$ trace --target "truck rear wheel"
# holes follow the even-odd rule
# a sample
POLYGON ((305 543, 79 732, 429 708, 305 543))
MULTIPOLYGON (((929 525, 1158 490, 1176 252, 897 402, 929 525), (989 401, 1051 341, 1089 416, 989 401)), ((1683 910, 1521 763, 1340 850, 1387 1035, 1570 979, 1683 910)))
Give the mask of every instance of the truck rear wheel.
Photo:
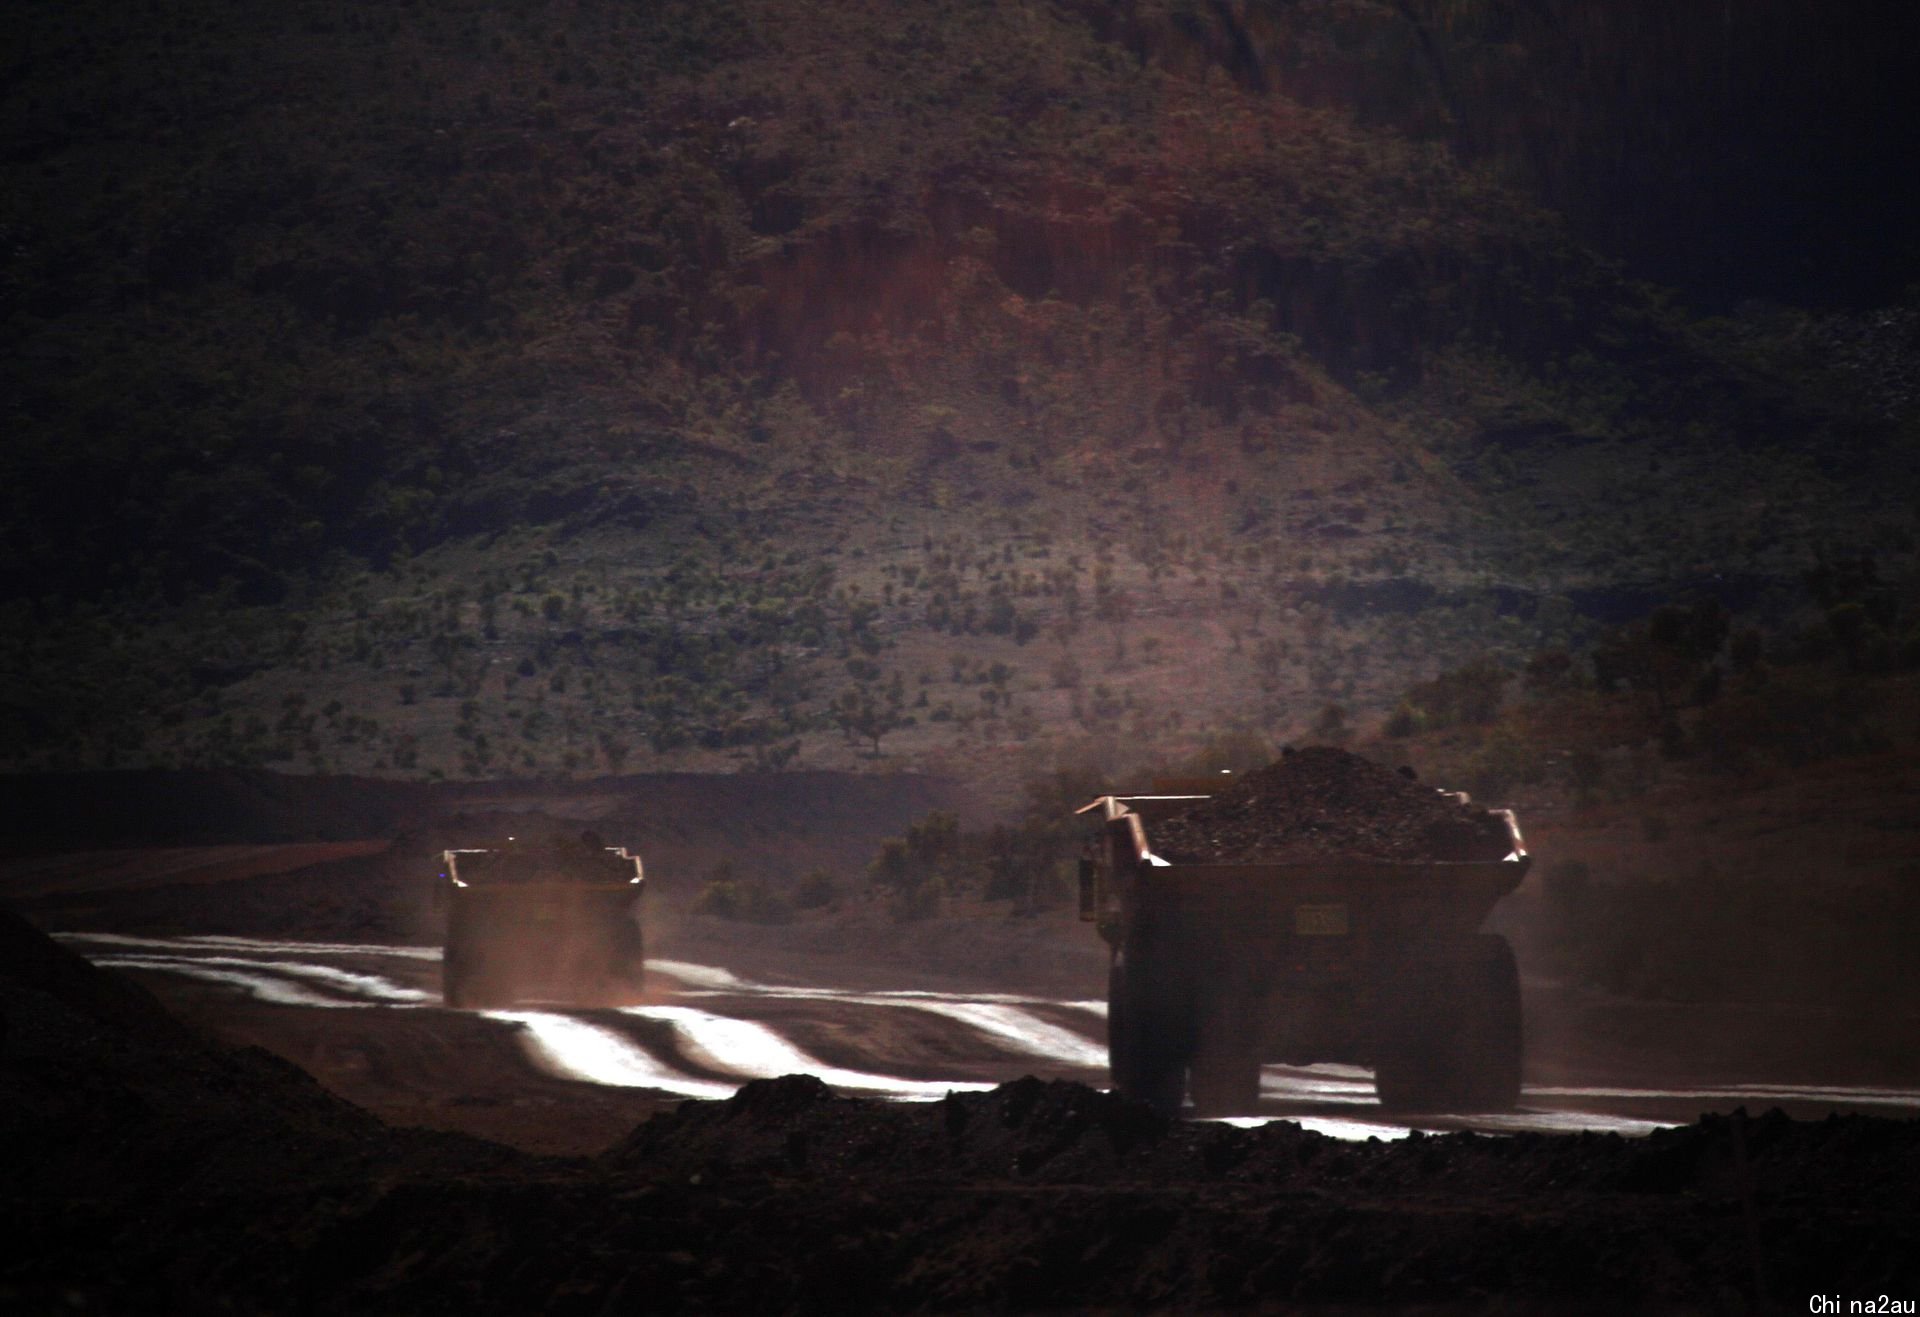
POLYGON ((462 965, 448 959, 443 964, 443 1002, 448 1008, 465 1009, 473 1005, 469 976, 462 965))
POLYGON ((1468 967, 1468 990, 1476 997, 1480 1007, 1464 1031, 1463 1049, 1466 1054, 1467 1099, 1470 1111, 1511 1111, 1520 1099, 1522 1074, 1522 1008, 1517 966, 1510 946, 1503 938, 1488 935, 1477 938, 1480 950, 1468 967))
POLYGON ((1521 1073, 1521 1007, 1517 969, 1510 946, 1499 936, 1478 935, 1460 955, 1406 965, 1383 985, 1376 1048, 1376 1089, 1383 1106, 1410 1111, 1496 1111, 1512 1109, 1519 1101, 1521 1073))
POLYGON ((1213 1040, 1201 1038, 1191 1065, 1190 1088, 1195 1114, 1203 1117, 1253 1114, 1259 1106, 1261 1066, 1256 1052, 1241 1040, 1213 1040))
POLYGON ((1256 1041, 1261 1035, 1252 987, 1229 975, 1215 976, 1201 996, 1201 1008, 1197 1011, 1189 1072, 1189 1090, 1196 1116, 1250 1115, 1259 1108, 1261 1057, 1256 1041))
POLYGON ((609 1004, 617 1006, 631 1004, 644 998, 646 982, 645 960, 642 937, 636 927, 616 955, 614 999, 609 1004))
POLYGON ((497 977, 482 974, 479 967, 461 956, 443 960, 443 1002, 449 1008, 485 1010, 510 1004, 510 998, 501 992, 497 977))
POLYGON ((1130 964, 1124 950, 1115 954, 1110 970, 1108 1023, 1110 1074, 1114 1090, 1124 1096, 1146 1103, 1166 1115, 1178 1116, 1184 1092, 1188 1046, 1185 1032, 1169 1010, 1164 984, 1141 964, 1130 964))

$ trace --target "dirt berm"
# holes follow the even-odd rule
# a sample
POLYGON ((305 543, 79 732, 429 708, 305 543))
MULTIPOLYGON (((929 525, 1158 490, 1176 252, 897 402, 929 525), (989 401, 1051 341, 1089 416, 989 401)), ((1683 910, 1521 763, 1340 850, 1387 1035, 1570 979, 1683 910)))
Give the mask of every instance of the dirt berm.
POLYGON ((389 1129, 267 1054, 223 1047, 172 1019, 146 992, 69 954, 7 911, 0 914, 0 1311, 114 1313, 494 1313, 998 1311, 1264 1308, 1311 1312, 1739 1312, 1804 1303, 1806 1294, 1914 1295, 1920 1279, 1920 1123, 1852 1117, 1808 1125, 1777 1115, 1713 1119, 1632 1142, 1615 1136, 1415 1137, 1399 1143, 1344 1144, 1279 1121, 1257 1129, 1178 1123, 1086 1086, 1028 1079, 923 1105, 843 1099, 805 1076, 753 1083, 727 1102, 690 1102, 648 1121, 597 1159, 540 1158, 465 1137, 389 1129))

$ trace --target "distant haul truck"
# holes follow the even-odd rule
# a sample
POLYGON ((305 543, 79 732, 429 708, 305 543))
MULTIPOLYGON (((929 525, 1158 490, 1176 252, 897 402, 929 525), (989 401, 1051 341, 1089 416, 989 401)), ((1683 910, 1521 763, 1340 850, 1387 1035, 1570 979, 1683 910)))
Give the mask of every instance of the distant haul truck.
POLYGON ((1195 1115, 1252 1113, 1259 1101, 1262 1064, 1346 1063, 1373 1068, 1382 1105, 1410 1112, 1511 1110, 1519 1097, 1522 1059, 1520 991, 1515 959, 1506 939, 1478 931, 1497 901, 1520 883, 1530 864, 1511 811, 1478 812, 1497 852, 1505 828, 1505 859, 1404 861, 1341 855, 1288 857, 1286 862, 1170 863, 1153 851, 1155 823, 1190 811, 1208 799, 1206 778, 1150 795, 1101 797, 1080 812, 1097 816, 1101 825, 1081 869, 1081 912, 1110 943, 1110 1070, 1115 1090, 1177 1115, 1189 1093, 1195 1115))
POLYGON ((445 850, 435 888, 447 915, 443 965, 443 999, 448 1007, 497 1008, 522 1002, 585 1006, 616 1005, 635 1002, 644 988, 644 957, 639 905, 645 882, 641 858, 623 848, 605 846, 590 834, 580 839, 509 841, 497 848, 445 850))

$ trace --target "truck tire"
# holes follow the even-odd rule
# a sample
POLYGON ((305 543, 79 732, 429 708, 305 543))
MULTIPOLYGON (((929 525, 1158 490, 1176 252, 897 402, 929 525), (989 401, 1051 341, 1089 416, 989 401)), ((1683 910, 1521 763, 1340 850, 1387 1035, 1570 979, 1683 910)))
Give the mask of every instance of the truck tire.
POLYGON ((608 1004, 617 1006, 628 1005, 644 998, 646 978, 643 936, 636 927, 617 954, 617 963, 614 974, 616 999, 608 1004))
POLYGON ((480 972, 480 968, 465 957, 448 957, 443 962, 443 1002, 448 1008, 481 1010, 497 1008, 511 1003, 499 990, 499 984, 480 972))
POLYGON ((1166 997, 1168 985, 1138 955, 1131 964, 1124 949, 1115 953, 1110 969, 1108 1023, 1110 1074, 1114 1092, 1147 1104, 1165 1115, 1178 1117, 1185 1086, 1188 1045, 1185 1031, 1166 997))
POLYGON ((1454 953, 1401 966, 1382 983, 1375 1058, 1376 1090, 1384 1107, 1405 1111, 1510 1111, 1519 1101, 1521 1072, 1521 1009, 1517 968, 1509 945, 1500 936, 1478 935, 1454 953))
POLYGON ((1204 1117, 1254 1114, 1259 1106, 1261 1066, 1256 1052, 1243 1039, 1213 1040, 1203 1037, 1196 1048, 1190 1071, 1190 1089, 1195 1115, 1204 1117))
POLYGON ((451 959, 443 961, 443 1002, 448 1008, 467 1009, 473 1005, 469 977, 464 966, 451 959))
POLYGON ((1189 1090, 1195 1114, 1204 1117, 1253 1114, 1259 1106, 1261 1059, 1255 1040, 1261 1035, 1251 1007, 1253 996, 1249 986, 1228 975, 1213 976, 1207 991, 1199 994, 1200 1009, 1196 1012, 1191 1061, 1189 1067, 1189 1090))
POLYGON ((1517 1105, 1521 1094, 1523 1040, 1521 995, 1516 961, 1508 942, 1496 935, 1476 936, 1475 954, 1465 967, 1464 997, 1476 1003, 1476 1009, 1463 1022, 1461 1039, 1466 1109, 1474 1111, 1509 1111, 1517 1105))

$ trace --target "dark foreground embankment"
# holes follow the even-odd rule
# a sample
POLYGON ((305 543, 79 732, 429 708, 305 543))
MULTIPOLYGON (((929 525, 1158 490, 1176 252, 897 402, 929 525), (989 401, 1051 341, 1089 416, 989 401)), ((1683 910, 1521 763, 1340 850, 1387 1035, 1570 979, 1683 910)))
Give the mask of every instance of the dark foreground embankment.
POLYGON ((923 1105, 844 1099, 802 1076, 751 1084, 727 1102, 691 1102, 647 1122, 598 1159, 542 1159, 464 1137, 390 1129, 323 1091, 303 1073, 258 1051, 232 1051, 172 1021, 146 993, 71 956, 9 913, 0 917, 0 1259, 0 1306, 10 1311, 474 1313, 988 1311, 1269 1308, 1538 1312, 1741 1312, 1805 1302, 1807 1294, 1915 1295, 1920 1280, 1920 1122, 1714 1118, 1637 1141, 1608 1136, 1417 1137, 1394 1143, 1343 1144, 1280 1122, 1252 1129, 1177 1123, 1085 1086, 1028 1079, 923 1105))

